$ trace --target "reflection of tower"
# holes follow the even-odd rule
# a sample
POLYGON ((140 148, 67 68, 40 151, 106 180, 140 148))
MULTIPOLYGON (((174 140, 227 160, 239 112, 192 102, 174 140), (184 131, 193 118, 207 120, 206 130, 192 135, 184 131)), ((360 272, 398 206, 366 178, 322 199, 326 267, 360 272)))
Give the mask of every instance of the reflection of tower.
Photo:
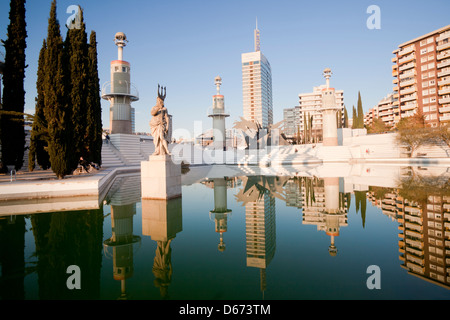
POLYGON ((220 242, 218 246, 219 251, 224 252, 226 247, 224 242, 223 235, 227 230, 227 225, 228 217, 231 213, 233 211, 227 208, 227 179, 223 178, 214 178, 214 202, 215 206, 214 210, 210 211, 210 216, 214 218, 215 222, 215 226, 216 232, 220 234, 220 242))
POLYGON ((226 150, 226 134, 225 119, 231 115, 226 113, 225 108, 224 100, 224 96, 220 94, 220 87, 222 84, 222 80, 219 76, 215 78, 215 82, 217 90, 217 94, 213 96, 213 106, 212 111, 209 115, 213 120, 213 143, 214 149, 221 150, 226 150))
POLYGON ((322 93, 322 110, 323 118, 323 146, 338 146, 337 127, 337 113, 340 108, 337 106, 336 102, 335 89, 330 87, 330 79, 332 74, 331 69, 328 68, 324 70, 324 76, 326 80, 326 87, 322 93))
POLYGON ((266 289, 266 269, 271 261, 275 253, 276 243, 275 209, 275 198, 270 195, 270 193, 266 192, 260 196, 258 200, 252 202, 248 202, 245 206, 246 210, 246 230, 247 266, 252 267, 260 268, 260 277, 261 291, 264 293, 266 289))
POLYGON ((112 235, 110 239, 104 241, 105 253, 108 253, 108 249, 112 248, 113 269, 114 279, 121 282, 121 299, 126 299, 126 280, 132 277, 134 271, 133 260, 134 244, 140 243, 141 239, 139 236, 133 234, 133 218, 136 213, 136 203, 141 200, 132 196, 140 195, 140 190, 135 190, 141 186, 136 180, 139 176, 137 178, 131 177, 117 180, 119 187, 116 193, 111 196, 111 213, 112 235))
POLYGON ((110 134, 133 134, 133 129, 132 118, 134 111, 131 106, 131 103, 139 100, 138 94, 136 88, 131 83, 130 78, 130 63, 123 60, 123 48, 127 45, 128 41, 124 33, 118 32, 115 37, 115 43, 118 47, 118 60, 112 61, 111 64, 111 82, 104 85, 102 92, 102 98, 109 101, 111 105, 110 110, 110 134))
POLYGON ((171 250, 171 243, 178 233, 182 231, 182 198, 178 198, 170 200, 150 200, 142 199, 142 221, 143 235, 152 237, 150 238, 157 242, 157 247, 152 270, 155 277, 154 284, 160 289, 160 293, 163 298, 168 298, 168 288, 171 282, 172 275, 171 250))
POLYGON ((318 230, 325 231, 330 238, 329 254, 334 257, 337 253, 337 249, 335 243, 335 239, 340 233, 340 227, 347 225, 347 211, 345 202, 340 200, 342 195, 339 191, 339 178, 324 178, 323 180, 305 179, 303 189, 304 196, 303 219, 304 224, 316 225, 318 230))

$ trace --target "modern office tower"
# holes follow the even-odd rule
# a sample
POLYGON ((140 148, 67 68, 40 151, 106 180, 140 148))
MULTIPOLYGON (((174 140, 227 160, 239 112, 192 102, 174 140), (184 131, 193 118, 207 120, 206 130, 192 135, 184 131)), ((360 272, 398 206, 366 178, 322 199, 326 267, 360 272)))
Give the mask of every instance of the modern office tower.
POLYGON ((132 84, 130 78, 130 63, 123 60, 123 48, 127 45, 128 41, 124 33, 118 32, 115 37, 115 43, 118 47, 118 60, 112 61, 111 64, 111 82, 104 85, 102 92, 102 98, 109 101, 111 105, 110 110, 110 134, 133 134, 132 113, 131 103, 140 100, 136 89, 132 84))
POLYGON ((222 84, 222 80, 220 76, 215 78, 215 83, 217 91, 217 94, 213 96, 213 106, 208 116, 213 119, 213 145, 214 149, 226 151, 226 129, 225 122, 226 118, 230 116, 225 110, 225 106, 224 97, 220 92, 220 87, 222 84))
POLYGON ((409 41, 402 44, 392 53, 396 56, 392 59, 393 64, 394 88, 395 97, 399 97, 399 101, 394 103, 399 106, 401 118, 408 117, 420 111, 424 114, 426 123, 431 126, 435 127, 442 123, 450 122, 450 25, 409 41))
POLYGON ((398 104, 393 104, 399 99, 393 97, 399 94, 391 93, 382 99, 375 107, 371 109, 365 114, 364 119, 364 125, 369 126, 372 124, 374 119, 379 118, 382 120, 387 127, 394 127, 396 123, 400 120, 400 115, 399 111, 398 104))
POLYGON ((270 63, 260 50, 260 33, 256 25, 255 36, 255 51, 253 52, 242 54, 243 91, 243 117, 247 120, 260 124, 265 129, 269 128, 269 126, 273 124, 273 108, 272 85, 272 76, 270 63))
MULTIPOLYGON (((309 93, 303 93, 299 95, 299 106, 285 110, 285 116, 284 120, 288 122, 285 123, 285 134, 289 137, 289 133, 296 134, 299 129, 301 134, 303 135, 307 123, 309 123, 309 119, 305 124, 305 119, 312 117, 312 135, 322 141, 323 119, 323 115, 321 111, 322 107, 322 95, 323 91, 326 87, 326 85, 322 85, 313 88, 313 92, 309 93)), ((336 90, 335 93, 336 105, 341 111, 343 118, 344 116, 344 90, 336 90)))

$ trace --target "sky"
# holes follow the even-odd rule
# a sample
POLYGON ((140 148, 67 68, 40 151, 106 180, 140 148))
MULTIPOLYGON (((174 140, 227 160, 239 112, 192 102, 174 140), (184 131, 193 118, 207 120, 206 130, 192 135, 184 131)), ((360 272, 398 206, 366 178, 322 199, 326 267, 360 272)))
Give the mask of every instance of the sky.
MULTIPOLYGON (((92 29, 97 32, 100 86, 110 81, 110 62, 117 59, 117 48, 113 42, 116 32, 124 32, 130 41, 124 51, 124 60, 131 62, 131 80, 139 92, 140 100, 132 104, 136 111, 136 131, 149 133, 150 110, 156 103, 158 83, 167 87, 166 106, 173 117, 175 137, 190 135, 200 127, 204 132, 212 127, 212 120, 206 116, 212 104, 212 97, 216 92, 214 80, 217 75, 223 78, 221 92, 225 97, 225 107, 232 116, 226 120, 228 129, 242 116, 242 77, 241 54, 254 51, 254 31, 257 18, 261 37, 261 50, 270 62, 272 70, 274 122, 283 121, 283 109, 298 106, 298 94, 312 92, 313 87, 326 83, 322 73, 325 68, 332 68, 331 86, 344 91, 344 102, 350 114, 360 91, 365 113, 392 91, 392 53, 400 44, 450 24, 450 0, 429 0, 425 2, 414 0, 327 0, 319 1, 287 0, 176 0, 154 1, 132 0, 57 0, 57 13, 63 38, 68 30, 64 25, 72 13, 66 13, 70 5, 80 5, 83 9, 88 35, 92 29), (372 4, 380 9, 380 29, 367 28, 367 20, 372 21, 373 11, 367 12, 372 4)), ((27 113, 34 113, 36 90, 36 74, 39 51, 46 36, 51 0, 28 0, 26 4, 28 38, 26 56, 28 65, 25 82, 27 113)), ((9 22, 9 1, 1 0, 0 5, 0 39, 5 39, 9 22)), ((103 126, 109 128, 109 101, 102 100, 103 126)))

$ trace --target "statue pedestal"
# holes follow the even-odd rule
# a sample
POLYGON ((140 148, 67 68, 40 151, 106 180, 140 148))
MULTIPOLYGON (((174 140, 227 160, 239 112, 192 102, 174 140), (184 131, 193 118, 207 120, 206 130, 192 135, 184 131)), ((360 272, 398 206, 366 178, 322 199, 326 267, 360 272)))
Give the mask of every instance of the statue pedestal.
POLYGON ((150 156, 149 161, 143 161, 141 164, 141 181, 142 199, 147 200, 169 200, 181 197, 182 196, 181 177, 181 164, 175 164, 170 155, 162 155, 160 156, 150 156))

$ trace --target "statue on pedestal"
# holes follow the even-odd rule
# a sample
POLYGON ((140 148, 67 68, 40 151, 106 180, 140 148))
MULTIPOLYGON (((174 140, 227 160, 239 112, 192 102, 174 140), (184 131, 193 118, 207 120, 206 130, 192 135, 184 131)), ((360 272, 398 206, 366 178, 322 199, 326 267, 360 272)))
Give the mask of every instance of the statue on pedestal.
POLYGON ((151 112, 152 118, 150 122, 151 133, 153 137, 154 141, 155 148, 155 152, 152 156, 165 155, 170 155, 168 147, 170 118, 167 109, 164 104, 166 97, 166 89, 158 85, 158 95, 157 102, 156 106, 152 108, 151 112))

